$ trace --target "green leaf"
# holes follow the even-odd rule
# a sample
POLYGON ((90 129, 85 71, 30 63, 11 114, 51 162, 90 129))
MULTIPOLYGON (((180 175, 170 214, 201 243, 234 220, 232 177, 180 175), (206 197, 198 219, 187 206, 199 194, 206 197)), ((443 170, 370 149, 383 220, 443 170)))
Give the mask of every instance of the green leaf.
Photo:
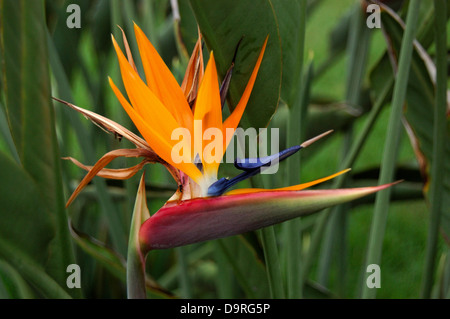
POLYGON ((287 102, 288 106, 293 107, 299 98, 299 93, 301 89, 300 85, 304 53, 304 42, 306 21, 301 20, 306 18, 306 12, 302 12, 302 10, 306 11, 306 2, 303 9, 301 2, 305 2, 300 0, 292 0, 290 1, 269 1, 273 8, 276 18, 276 23, 278 28, 281 45, 282 59, 282 77, 281 98, 287 102))
POLYGON ((322 286, 315 282, 307 280, 305 284, 305 289, 304 296, 305 294, 305 299, 327 299, 338 298, 332 294, 328 289, 322 286))
POLYGON ((280 39, 276 15, 271 1, 260 1, 256 4, 253 0, 225 1, 191 0, 190 2, 198 24, 208 48, 213 51, 221 78, 223 78, 231 64, 237 46, 242 37, 244 37, 238 50, 228 96, 229 109, 234 109, 240 99, 254 67, 265 38, 269 35, 269 39, 259 72, 249 101, 241 123, 241 127, 254 127, 259 128, 266 127, 278 105, 280 94, 282 72, 280 39))
MULTIPOLYGON (((422 176, 424 176, 424 193, 428 199, 430 195, 428 185, 431 179, 431 167, 433 160, 432 154, 433 150, 433 136, 435 100, 435 90, 434 85, 426 64, 432 62, 424 55, 419 54, 419 43, 416 43, 414 48, 409 79, 407 88, 406 103, 403 114, 405 120, 406 129, 421 169, 422 176)), ((387 52, 373 70, 370 77, 374 95, 379 94, 380 83, 393 82, 393 73, 390 59, 387 52)), ((444 179, 443 184, 443 198, 441 220, 444 231, 450 237, 450 161, 445 161, 445 168, 441 175, 444 179)), ((403 30, 402 26, 387 13, 382 13, 382 21, 395 52, 398 52, 403 30)), ((450 158, 450 126, 449 117, 447 114, 447 127, 444 158, 450 158)))
POLYGON ((27 254, 38 263, 43 264, 48 256, 48 246, 55 235, 55 231, 52 219, 44 203, 39 189, 32 177, 28 174, 16 163, 11 158, 0 152, 0 192, 2 195, 0 202, 2 207, 1 214, 0 232, 5 240, 7 240, 11 247, 22 251, 27 254))
POLYGON ((175 22, 176 38, 179 49, 182 53, 182 58, 184 58, 187 65, 187 63, 190 55, 193 50, 196 43, 198 39, 198 31, 197 22, 191 7, 189 1, 178 1, 178 8, 180 16, 180 20, 175 22))
POLYGON ((50 258, 55 258, 51 254, 51 243, 56 236, 54 222, 42 198, 41 193, 33 179, 16 163, 9 157, 0 152, 0 191, 2 195, 0 202, 2 208, 1 215, 0 232, 2 236, 0 243, 0 256, 4 257, 28 282, 37 284, 36 289, 48 297, 59 298, 68 296, 60 286, 65 287, 66 267, 73 262, 62 265, 63 278, 56 283, 50 276, 45 273, 44 268, 50 258))
MULTIPOLYGON (((87 253, 100 263, 113 275, 124 283, 126 283, 127 278, 127 263, 122 256, 105 245, 105 244, 90 236, 77 230, 70 219, 69 224, 72 235, 75 241, 83 251, 87 253)), ((173 296, 162 288, 152 280, 146 277, 145 282, 147 290, 147 294, 153 298, 172 298, 173 296)))
POLYGON ((14 144, 11 134, 4 111, 3 107, 0 102, 0 136, 2 136, 3 140, 4 140, 8 150, 11 155, 16 161, 18 163, 20 163, 20 159, 14 144))
POLYGON ((122 256, 107 247, 102 243, 91 237, 85 234, 78 231, 74 226, 70 219, 69 224, 72 236, 75 242, 87 253, 92 256, 98 261, 112 274, 116 277, 125 282, 126 276, 126 270, 125 266, 126 262, 122 256))
MULTIPOLYGON (((67 219, 64 207, 59 155, 54 124, 54 114, 50 98, 50 85, 47 55, 45 13, 44 1, 21 1, 3 0, 1 4, 0 34, 3 70, 5 105, 12 138, 22 166, 9 160, 2 154, 0 158, 2 169, 0 173, 2 196, 0 200, 2 224, 2 234, 8 233, 3 242, 9 248, 18 247, 36 263, 35 267, 42 266, 49 275, 54 278, 59 285, 65 287, 66 275, 66 267, 73 262, 73 251, 67 226, 67 219)), ((77 289, 71 292, 78 295, 77 289)), ((10 261, 16 267, 20 266, 10 261)))
MULTIPOLYGON (((418 19, 420 4, 420 0, 412 0, 409 4, 407 15, 407 24, 405 33, 401 40, 401 46, 399 58, 399 65, 395 83, 386 137, 380 171, 379 184, 392 182, 394 177, 395 165, 397 158, 397 151, 400 144, 401 128, 401 119, 403 107, 405 102, 413 50, 413 45, 418 19)), ((389 207, 390 189, 377 193, 374 210, 374 216, 372 222, 370 231, 368 248, 366 258, 366 265, 374 263, 380 265, 381 259, 382 245, 385 231, 388 211, 389 207)), ((362 298, 374 298, 376 294, 376 290, 370 289, 367 285, 363 285, 362 290, 362 298)))
MULTIPOLYGON (((7 262, 3 260, 0 260, 0 284, 4 284, 3 285, 8 294, 7 298, 16 299, 30 299, 34 296, 29 286, 14 267, 13 267, 7 262)), ((5 298, 5 296, 0 295, 0 298, 5 298)))
POLYGON ((259 257, 254 249, 246 239, 242 236, 235 236, 228 238, 219 240, 218 242, 234 272, 235 276, 241 287, 245 292, 247 298, 254 298, 258 299, 265 298, 269 298, 270 294, 266 271, 263 261, 259 257))
POLYGON ((0 238, 0 247, 1 255, 7 259, 23 277, 28 282, 45 298, 58 299, 69 299, 72 297, 61 287, 60 283, 58 283, 44 271, 43 267, 30 258, 25 251, 18 249, 2 238, 0 238))
POLYGON ((145 176, 143 173, 139 186, 132 218, 129 239, 127 262, 127 284, 128 298, 133 299, 145 299, 146 295, 145 284, 145 258, 141 251, 139 236, 140 225, 147 219, 151 217, 147 205, 145 187, 145 176))
MULTIPOLYGON (((126 247, 126 238, 125 229, 120 221, 117 207, 112 204, 109 193, 107 191, 106 184, 103 179, 98 179, 93 181, 95 186, 100 204, 109 224, 113 243, 120 253, 125 253, 126 247)), ((92 134, 84 126, 79 117, 72 115, 71 111, 67 108, 63 107, 60 111, 60 117, 59 121, 69 125, 74 131, 77 137, 77 141, 81 148, 86 162, 93 164, 96 160, 95 150, 92 139, 92 134)), ((49 54, 49 61, 56 83, 56 87, 57 95, 69 101, 73 100, 72 94, 67 75, 65 73, 56 49, 53 42, 47 33, 47 39, 49 54)), ((67 144, 62 144, 62 152, 67 144)), ((63 137, 68 136, 63 133, 63 137)), ((67 143, 67 139, 63 139, 67 143)))
MULTIPOLYGON (((57 18, 52 37, 58 52, 62 60, 66 74, 72 76, 73 72, 80 64, 80 59, 77 53, 79 48, 81 35, 80 29, 76 28, 68 28, 66 24, 68 18, 71 13, 66 12, 67 8, 74 1, 60 1, 58 4, 59 8, 55 8, 57 12, 57 18)), ((80 0, 75 3, 80 7, 81 28, 83 28, 88 24, 89 10, 89 6, 92 5, 92 1, 86 0, 80 0)), ((96 23, 99 19, 96 16, 96 23)), ((98 44, 99 40, 95 43, 98 44)))

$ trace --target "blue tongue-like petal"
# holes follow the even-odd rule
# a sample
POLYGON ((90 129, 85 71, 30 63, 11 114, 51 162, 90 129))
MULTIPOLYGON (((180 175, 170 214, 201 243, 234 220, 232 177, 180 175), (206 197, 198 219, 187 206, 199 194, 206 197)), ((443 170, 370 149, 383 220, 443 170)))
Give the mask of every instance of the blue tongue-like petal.
POLYGON ((234 166, 238 169, 246 171, 252 170, 266 166, 268 166, 277 161, 280 162, 286 158, 294 154, 300 150, 303 146, 298 145, 291 147, 280 152, 276 154, 260 158, 235 159, 234 166))
POLYGON ((313 138, 308 140, 300 145, 293 146, 276 154, 260 158, 237 159, 234 164, 237 169, 244 171, 231 179, 226 178, 222 178, 209 186, 207 196, 220 196, 229 188, 237 183, 260 173, 264 167, 278 163, 302 149, 310 145, 316 141, 332 132, 332 130, 330 130, 313 138))
POLYGON ((234 164, 236 168, 244 171, 244 172, 232 178, 233 179, 222 178, 217 181, 211 185, 208 189, 208 196, 219 196, 223 194, 226 190, 237 183, 260 173, 262 168, 268 166, 277 161, 279 162, 294 154, 303 147, 298 145, 289 148, 278 153, 273 155, 260 158, 237 159, 234 164))

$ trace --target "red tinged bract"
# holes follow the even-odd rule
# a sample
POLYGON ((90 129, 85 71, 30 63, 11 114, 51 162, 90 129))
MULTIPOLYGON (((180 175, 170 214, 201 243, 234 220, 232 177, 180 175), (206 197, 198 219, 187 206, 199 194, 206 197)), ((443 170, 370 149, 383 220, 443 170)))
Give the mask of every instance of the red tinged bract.
POLYGON ((374 187, 355 188, 331 190, 283 191, 274 191, 233 195, 227 195, 216 197, 194 199, 180 202, 169 202, 151 217, 144 222, 139 233, 141 248, 144 253, 154 249, 160 249, 171 248, 224 237, 240 234, 283 222, 290 219, 311 214, 325 208, 360 198, 386 188, 393 184, 374 187))

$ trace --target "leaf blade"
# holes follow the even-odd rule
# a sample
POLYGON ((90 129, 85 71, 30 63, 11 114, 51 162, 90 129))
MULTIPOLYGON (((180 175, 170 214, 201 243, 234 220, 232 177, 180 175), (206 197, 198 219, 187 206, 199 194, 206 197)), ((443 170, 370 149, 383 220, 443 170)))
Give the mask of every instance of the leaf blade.
MULTIPOLYGON (((48 66, 46 38, 45 8, 44 1, 16 1, 6 0, 1 2, 0 18, 1 46, 2 62, 4 66, 4 85, 5 105, 12 137, 20 159, 21 167, 15 166, 1 157, 1 161, 17 174, 16 178, 9 172, 1 172, 9 178, 1 181, 7 193, 11 187, 21 193, 27 188, 20 189, 17 185, 31 184, 34 189, 33 198, 38 197, 39 215, 30 215, 25 206, 33 204, 32 200, 25 198, 23 204, 18 197, 2 197, 1 202, 3 206, 18 206, 22 209, 15 211, 18 218, 7 240, 9 244, 14 245, 22 240, 21 228, 29 227, 30 220, 38 230, 48 230, 37 238, 37 247, 31 240, 25 250, 27 255, 43 254, 39 259, 33 258, 37 265, 45 266, 45 271, 63 287, 65 287, 67 265, 73 263, 74 257, 67 226, 67 218, 64 208, 59 155, 54 124, 54 114, 50 97, 50 80, 48 66)), ((10 213, 2 210, 2 217, 10 213)), ((79 296, 78 290, 70 292, 79 296)))
POLYGON ((269 38, 264 58, 249 101, 241 123, 242 128, 253 127, 262 128, 266 126, 277 108, 281 89, 281 47, 275 13, 270 1, 262 1, 256 6, 252 0, 234 1, 215 1, 191 0, 190 3, 205 41, 210 50, 214 50, 214 56, 216 60, 220 77, 224 77, 232 61, 236 47, 240 40, 244 36, 238 51, 233 72, 233 77, 230 84, 228 101, 231 112, 236 107, 246 86, 258 56, 261 46, 268 34, 269 38))

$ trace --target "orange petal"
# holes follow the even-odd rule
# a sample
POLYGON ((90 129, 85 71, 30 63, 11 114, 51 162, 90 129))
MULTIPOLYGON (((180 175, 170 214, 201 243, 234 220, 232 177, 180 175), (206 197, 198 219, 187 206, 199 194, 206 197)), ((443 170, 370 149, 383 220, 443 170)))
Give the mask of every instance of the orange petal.
POLYGON ((346 169, 339 172, 329 176, 309 182, 296 185, 292 186, 274 189, 262 189, 256 188, 238 189, 228 192, 224 195, 231 195, 251 193, 261 192, 280 191, 299 191, 326 181, 334 178, 347 172, 351 170, 352 169, 346 169))
POLYGON ((172 131, 181 126, 178 123, 171 114, 161 102, 144 83, 128 62, 114 38, 113 39, 113 43, 116 50, 120 66, 123 82, 132 105, 145 121, 164 138, 170 142, 172 131))
MULTIPOLYGON (((253 71, 248 82, 239 102, 232 113, 230 115, 223 123, 223 129, 225 133, 227 128, 236 129, 240 121, 249 99, 256 79, 257 75, 264 53, 268 40, 268 36, 267 36, 264 43, 253 71)), ((224 150, 227 147, 231 139, 232 135, 227 139, 225 134, 224 139, 224 150)))
POLYGON ((177 164, 172 161, 172 156, 171 152, 175 142, 161 135, 160 131, 159 131, 144 120, 140 114, 129 104, 120 91, 114 84, 110 78, 109 80, 110 84, 118 99, 142 135, 150 146, 160 157, 173 166, 179 169, 196 181, 197 181, 203 176, 194 164, 181 162, 182 163, 177 164))
POLYGON ((135 33, 138 44, 142 62, 144 67, 148 87, 166 107, 181 126, 191 130, 192 126, 192 112, 182 90, 174 77, 156 50, 140 28, 135 23, 134 25, 135 33))
MULTIPOLYGON (((216 66, 213 53, 211 52, 207 67, 197 95, 194 116, 194 120, 202 120, 202 136, 206 130, 211 128, 214 129, 218 129, 218 132, 222 133, 222 111, 220 97, 220 92, 216 66)), ((203 162, 205 171, 217 172, 220 161, 212 161, 211 158, 205 158, 203 162)), ((203 147, 212 141, 209 140, 203 140, 203 147)), ((223 149, 222 152, 216 157, 221 159, 223 155, 223 149)), ((208 156, 208 154, 201 154, 202 160, 204 155, 208 156)))

